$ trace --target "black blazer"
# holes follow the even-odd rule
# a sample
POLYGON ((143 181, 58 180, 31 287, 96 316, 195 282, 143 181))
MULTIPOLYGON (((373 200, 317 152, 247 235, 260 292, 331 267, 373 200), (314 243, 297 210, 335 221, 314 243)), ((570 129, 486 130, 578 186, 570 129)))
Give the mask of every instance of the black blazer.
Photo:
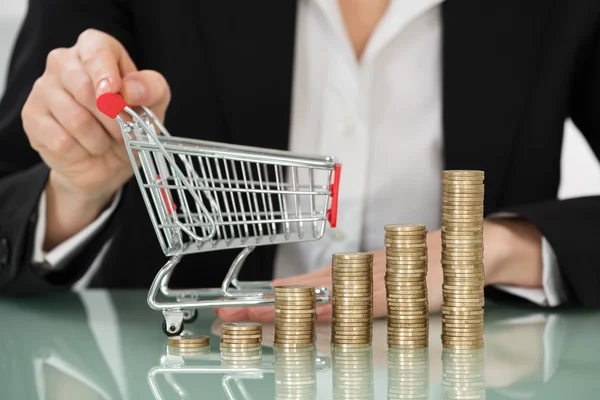
MULTIPOLYGON (((30 262, 38 199, 49 171, 29 145, 20 120, 20 110, 34 82, 44 71, 46 55, 54 48, 72 46, 83 29, 95 28, 112 34, 126 46, 139 68, 159 70, 170 83, 173 99, 167 114, 167 126, 173 134, 278 149, 288 148, 296 11, 296 1, 267 0, 258 2, 201 1, 114 0, 31 0, 10 66, 6 92, 0 107, 0 289, 2 293, 37 293, 64 288, 80 276, 109 236, 115 239, 92 286, 147 288, 166 259, 160 250, 135 180, 127 183, 119 209, 102 232, 84 248, 63 272, 43 276, 30 262)), ((445 169, 481 169, 486 171, 485 214, 511 210, 534 222, 555 249, 571 304, 600 305, 600 271, 596 254, 600 216, 600 198, 592 197, 557 201, 560 178, 560 160, 564 120, 571 116, 597 154, 600 148, 600 3, 595 0, 561 1, 541 0, 447 0, 443 5, 443 116, 445 169)), ((238 250, 207 253, 183 258, 171 282, 176 286, 218 286, 238 250)), ((240 277, 250 279, 271 279, 275 247, 258 247, 248 259, 240 277)))

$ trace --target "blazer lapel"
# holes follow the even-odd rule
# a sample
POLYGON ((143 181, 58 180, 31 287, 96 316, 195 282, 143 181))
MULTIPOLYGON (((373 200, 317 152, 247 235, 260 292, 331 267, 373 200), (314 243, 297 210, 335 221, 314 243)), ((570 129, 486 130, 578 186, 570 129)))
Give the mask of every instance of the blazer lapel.
POLYGON ((523 122, 529 107, 529 95, 534 85, 540 57, 541 41, 547 28, 545 14, 551 7, 545 6, 538 0, 524 2, 520 0, 488 1, 473 0, 447 0, 443 6, 444 43, 443 54, 443 116, 445 151, 445 169, 483 169, 486 173, 486 212, 493 212, 501 201, 499 197, 509 164, 515 136, 522 133, 523 122))
POLYGON ((210 1, 196 2, 200 9, 198 28, 203 39, 219 96, 231 141, 241 144, 278 149, 288 149, 289 136, 293 64, 296 21, 296 1, 267 0, 256 2, 221 1, 210 1))

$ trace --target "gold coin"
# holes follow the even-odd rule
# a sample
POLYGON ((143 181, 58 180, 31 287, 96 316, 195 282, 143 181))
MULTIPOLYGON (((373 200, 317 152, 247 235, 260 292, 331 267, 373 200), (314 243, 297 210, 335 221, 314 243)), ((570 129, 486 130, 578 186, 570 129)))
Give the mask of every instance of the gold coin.
POLYGON ((210 338, 205 335, 182 335, 178 336, 170 337, 168 341, 170 346, 177 347, 188 344, 208 344, 210 338))
POLYGON ((441 233, 443 238, 446 234, 460 234, 467 233, 482 234, 483 230, 482 226, 475 226, 471 227, 461 226, 449 226, 443 225, 441 229, 441 233))
POLYGON ((395 232, 416 231, 422 231, 426 230, 426 226, 422 224, 389 224, 384 226, 384 230, 386 231, 395 232))
POLYGON ((442 175, 443 179, 454 180, 463 180, 480 179, 484 179, 486 173, 482 170, 461 170, 455 169, 457 170, 443 170, 442 175))
POLYGON ((220 345, 221 348, 255 348, 260 346, 260 343, 252 342, 254 343, 235 343, 221 342, 220 345))
POLYGON ((231 323, 222 323, 221 326, 221 330, 228 329, 239 331, 244 330, 259 330, 263 327, 260 323, 250 322, 233 322, 231 323))
POLYGON ((442 212, 441 218, 442 226, 450 226, 448 227, 457 226, 474 226, 479 227, 482 231, 483 227, 483 222, 484 220, 483 215, 465 214, 450 214, 442 212))
POLYGON ((291 293, 313 293, 314 291, 314 287, 308 286, 291 285, 289 286, 275 286, 274 289, 275 293, 280 293, 284 294, 291 293))
POLYGON ((410 235, 404 234, 395 234, 385 233, 387 234, 383 237, 386 239, 395 240, 417 240, 426 241, 427 239, 427 233, 411 233, 410 235))
POLYGON ((450 231, 444 230, 440 233, 443 239, 462 238, 464 237, 469 238, 476 238, 483 237, 483 229, 478 227, 478 228, 470 230, 465 230, 463 229, 455 231, 450 231))
POLYGON ((373 257, 373 253, 361 252, 343 252, 339 253, 336 253, 331 256, 335 260, 355 260, 359 259, 363 260, 371 260, 373 257))
POLYGON ((442 193, 442 212, 446 206, 478 206, 485 207, 485 198, 484 194, 472 194, 468 196, 464 194, 454 195, 442 193))
POLYGON ((428 330, 429 326, 428 322, 421 322, 417 323, 406 323, 404 324, 400 323, 396 323, 392 324, 388 323, 388 328, 387 326, 388 331, 393 330, 391 331, 402 330, 406 330, 419 329, 428 330))
MULTIPOLYGON (((408 249, 412 250, 421 248, 422 249, 426 249, 428 244, 424 243, 410 243, 408 244, 403 244, 401 247, 404 249, 408 249)), ((394 249, 398 249, 399 246, 396 244, 392 244, 388 242, 384 242, 386 248, 389 249, 393 248, 394 249)))
POLYGON ((247 339, 259 339, 263 336, 262 335, 261 333, 247 334, 236 334, 222 333, 220 337, 224 340, 233 339, 242 339, 240 338, 247 339))
POLYGON ((446 184, 457 185, 463 185, 467 186, 474 185, 482 185, 483 183, 483 179, 470 179, 462 180, 446 179, 442 179, 442 185, 446 184))
POLYGON ((483 193, 485 189, 485 184, 473 184, 469 185, 461 184, 446 183, 442 185, 443 192, 451 194, 458 193, 472 193, 476 194, 483 193))

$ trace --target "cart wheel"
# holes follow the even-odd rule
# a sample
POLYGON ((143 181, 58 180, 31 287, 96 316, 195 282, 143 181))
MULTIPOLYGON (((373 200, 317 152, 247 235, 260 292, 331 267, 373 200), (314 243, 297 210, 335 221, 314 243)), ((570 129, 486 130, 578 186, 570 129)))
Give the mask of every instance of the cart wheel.
POLYGON ((190 324, 196 321, 197 317, 198 317, 198 313, 196 309, 191 309, 193 310, 184 310, 183 313, 183 321, 190 324))
POLYGON ((168 336, 177 336, 181 334, 183 332, 184 328, 184 324, 183 321, 180 327, 179 330, 175 331, 171 331, 167 329, 167 324, 165 320, 163 320, 162 327, 163 332, 168 336))

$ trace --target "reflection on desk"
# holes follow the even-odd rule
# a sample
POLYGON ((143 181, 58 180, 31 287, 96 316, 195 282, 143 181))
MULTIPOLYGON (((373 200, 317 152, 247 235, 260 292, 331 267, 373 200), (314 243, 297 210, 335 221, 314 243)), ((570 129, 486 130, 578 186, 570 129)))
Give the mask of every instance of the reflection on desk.
POLYGON ((379 399, 407 398, 436 399, 454 398, 469 391, 470 398, 501 399, 598 399, 600 391, 600 312, 585 310, 554 313, 494 307, 486 308, 484 351, 465 358, 456 357, 441 348, 441 318, 436 314, 430 317, 430 347, 424 351, 388 351, 386 344, 386 322, 379 320, 374 323, 372 348, 347 351, 329 348, 329 325, 317 325, 317 345, 305 353, 271 349, 272 325, 266 324, 263 329, 264 345, 261 360, 221 360, 219 352, 219 337, 213 331, 219 323, 210 311, 200 313, 196 323, 187 327, 194 333, 211 335, 211 347, 198 354, 178 354, 168 348, 166 338, 160 329, 161 317, 147 307, 144 291, 91 291, 80 294, 65 294, 38 298, 0 299, 0 315, 4 316, 0 330, 0 385, 3 399, 115 399, 130 400, 159 398, 164 399, 263 399, 278 398, 327 399, 346 398, 379 399))

